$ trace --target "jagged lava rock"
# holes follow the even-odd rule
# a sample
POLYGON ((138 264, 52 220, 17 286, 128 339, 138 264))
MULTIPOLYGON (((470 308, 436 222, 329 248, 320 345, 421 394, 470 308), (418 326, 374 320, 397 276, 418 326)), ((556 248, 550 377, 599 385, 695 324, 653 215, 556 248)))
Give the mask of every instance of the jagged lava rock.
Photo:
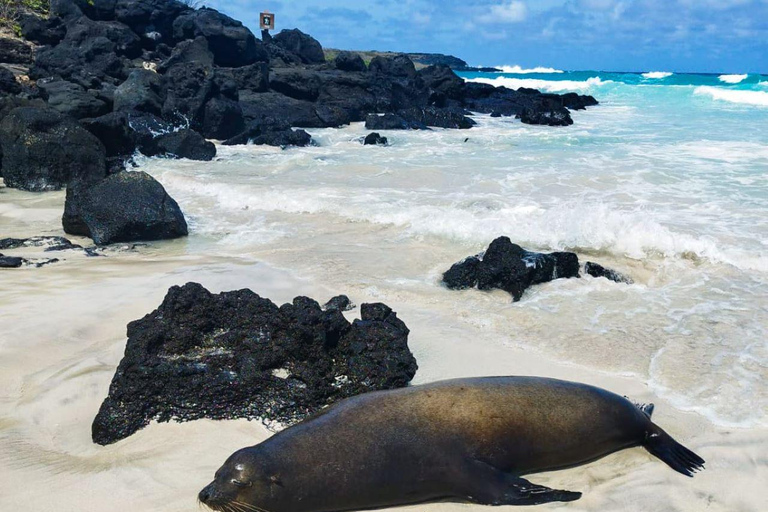
POLYGON ((129 436, 152 421, 189 421, 204 418, 216 419, 253 418, 290 424, 338 400, 364 392, 406 386, 414 375, 418 366, 407 345, 408 329, 390 308, 382 304, 363 304, 360 319, 350 324, 336 307, 323 311, 313 299, 299 297, 281 307, 247 289, 213 294, 195 282, 170 288, 160 307, 143 318, 128 324, 126 350, 112 381, 109 392, 92 425, 92 439, 99 444, 109 444, 129 436))
POLYGON ((449 289, 463 289, 476 287, 481 290, 501 289, 511 294, 514 301, 519 301, 526 289, 532 285, 548 282, 554 279, 579 277, 579 264, 577 255, 569 252, 556 252, 549 254, 530 252, 511 242, 508 237, 499 237, 492 242, 484 254, 470 257, 453 265, 443 276, 443 281, 449 289))

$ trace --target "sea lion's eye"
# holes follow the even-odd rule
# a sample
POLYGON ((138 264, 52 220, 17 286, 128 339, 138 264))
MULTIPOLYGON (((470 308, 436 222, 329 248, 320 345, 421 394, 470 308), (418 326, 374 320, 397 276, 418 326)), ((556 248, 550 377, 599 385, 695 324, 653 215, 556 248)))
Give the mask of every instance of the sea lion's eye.
POLYGON ((236 479, 232 479, 231 482, 235 486, 243 488, 252 486, 252 482, 241 481, 236 479))

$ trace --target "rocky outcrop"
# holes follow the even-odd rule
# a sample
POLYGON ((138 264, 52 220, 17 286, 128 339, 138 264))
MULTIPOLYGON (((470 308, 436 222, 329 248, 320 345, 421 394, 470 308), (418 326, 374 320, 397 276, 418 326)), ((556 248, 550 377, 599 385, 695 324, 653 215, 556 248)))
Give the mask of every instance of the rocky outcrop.
POLYGON ((90 182, 94 182, 104 177, 106 172, 105 149, 99 140, 73 120, 50 108, 21 107, 11 111, 0 124, 0 143, 3 149, 2 169, 6 186, 35 192, 61 189, 74 179, 90 182))
POLYGON ((271 38, 274 45, 294 55, 299 57, 300 61, 306 64, 321 64, 325 62, 325 56, 322 47, 318 41, 309 35, 297 29, 283 30, 271 38))
POLYGON ((105 179, 93 186, 80 188, 73 186, 68 188, 63 224, 67 233, 91 237, 98 246, 117 242, 146 241, 177 238, 188 234, 186 220, 177 204, 157 181, 144 172, 120 172, 105 179))
POLYGON ((311 137, 305 130, 293 130, 288 123, 269 118, 252 121, 244 131, 237 135, 223 142, 223 145, 237 145, 246 144, 280 146, 308 146, 311 142, 311 137))
POLYGON ((530 252, 511 242, 508 237, 499 237, 491 243, 483 254, 470 257, 453 265, 443 276, 443 281, 449 289, 463 289, 476 287, 481 290, 501 289, 512 295, 514 301, 519 301, 526 289, 533 285, 547 282, 554 279, 579 277, 579 262, 576 254, 567 252, 557 252, 549 254, 530 252))
POLYGON ((290 424, 338 400, 364 392, 407 386, 417 370, 416 362, 408 347, 408 329, 392 310, 383 304, 362 304, 361 319, 350 324, 336 307, 322 308, 312 299, 299 297, 280 307, 249 290, 242 290, 213 294, 197 283, 188 283, 182 287, 172 286, 158 310, 128 325, 125 354, 111 383, 108 396, 102 404, 92 426, 93 442, 104 445, 126 438, 152 421, 189 421, 204 418, 218 419, 251 418, 290 424))
MULTIPOLYGON (((526 289, 533 285, 539 284, 562 278, 580 278, 580 267, 577 254, 569 252, 554 252, 549 254, 526 251, 518 245, 512 243, 508 237, 499 237, 492 242, 484 253, 469 257, 455 264, 443 274, 443 283, 450 289, 458 290, 476 287, 481 290, 501 289, 512 295, 514 301, 519 301, 526 289)), ((595 277, 605 277, 616 282, 631 283, 629 278, 595 263, 588 262, 585 267, 585 272, 595 277)))
POLYGON ((178 41, 195 38, 200 36, 205 38, 214 57, 215 64, 227 67, 238 67, 270 60, 260 41, 256 40, 253 34, 239 22, 213 9, 202 8, 184 14, 176 19, 173 23, 174 38, 178 41))

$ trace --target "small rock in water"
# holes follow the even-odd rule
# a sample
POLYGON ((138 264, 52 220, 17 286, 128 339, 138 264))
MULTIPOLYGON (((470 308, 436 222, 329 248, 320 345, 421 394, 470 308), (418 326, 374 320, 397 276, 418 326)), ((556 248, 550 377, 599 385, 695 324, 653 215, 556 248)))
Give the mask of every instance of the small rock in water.
POLYGON ((23 258, 17 257, 5 256, 0 253, 0 268, 16 268, 21 267, 24 261, 23 258))
POLYGON ((619 283, 631 284, 634 282, 631 278, 613 270, 604 267, 594 262, 587 262, 585 265, 585 273, 597 278, 598 277, 603 277, 612 281, 619 283))
POLYGON ((378 132, 372 132, 365 137, 363 141, 363 145, 384 145, 384 146, 388 145, 388 141, 387 137, 382 137, 378 132))
POLYGON ((567 252, 556 252, 549 254, 530 252, 511 242, 508 237, 500 237, 492 242, 484 254, 470 257, 455 264, 443 275, 443 281, 449 289, 463 289, 476 287, 481 290, 501 289, 511 294, 514 301, 519 301, 526 289, 532 285, 543 283, 559 278, 579 277, 579 266, 577 254, 567 252))
MULTIPOLYGON (((113 443, 131 435, 152 421, 189 421, 202 418, 221 419, 258 418, 266 422, 292 423, 338 400, 364 392, 402 387, 408 384, 417 370, 416 361, 408 347, 408 328, 385 304, 362 304, 361 319, 350 324, 338 309, 329 306, 325 312, 313 299, 298 297, 281 307, 247 289, 213 294, 197 283, 171 287, 158 310, 128 325, 128 339, 124 356, 113 378, 109 392, 92 425, 92 441, 103 445, 113 443)), ((344 300, 337 297, 329 301, 342 307, 344 300)))

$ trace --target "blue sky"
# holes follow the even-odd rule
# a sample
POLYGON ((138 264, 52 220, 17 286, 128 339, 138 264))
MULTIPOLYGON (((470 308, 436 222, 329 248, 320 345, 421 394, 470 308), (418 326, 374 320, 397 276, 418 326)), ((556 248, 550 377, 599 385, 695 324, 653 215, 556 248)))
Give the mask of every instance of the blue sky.
POLYGON ((768 0, 370 0, 206 0, 206 4, 242 21, 257 33, 259 11, 265 9, 275 13, 277 29, 296 27, 314 36, 325 46, 346 49, 449 53, 460 57, 474 65, 520 65, 524 67, 547 66, 571 70, 664 71, 730 73, 759 72, 768 73, 768 0))

